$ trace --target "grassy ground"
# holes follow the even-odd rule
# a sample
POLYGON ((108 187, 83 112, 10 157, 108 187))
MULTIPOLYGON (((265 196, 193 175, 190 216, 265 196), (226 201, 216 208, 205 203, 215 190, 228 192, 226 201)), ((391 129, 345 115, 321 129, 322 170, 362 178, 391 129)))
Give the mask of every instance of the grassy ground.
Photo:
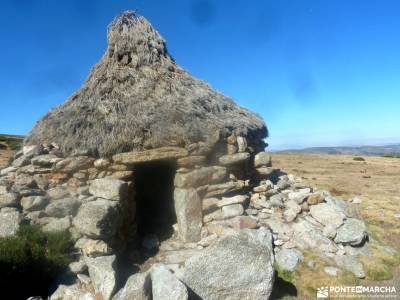
POLYGON ((311 258, 315 260, 320 267, 315 270, 308 268, 304 263, 294 275, 293 281, 296 286, 299 298, 306 299, 315 298, 315 288, 330 285, 395 285, 400 290, 399 280, 400 276, 399 268, 400 256, 386 253, 381 245, 388 245, 400 251, 400 220, 396 218, 395 214, 400 213, 400 158, 370 157, 356 158, 352 156, 332 155, 294 154, 288 154, 273 154, 273 167, 280 168, 283 172, 294 174, 301 177, 312 186, 328 190, 333 194, 345 199, 351 199, 356 196, 363 200, 359 207, 359 214, 367 221, 369 233, 373 240, 370 244, 370 249, 373 254, 373 258, 364 258, 362 261, 368 277, 363 280, 358 280, 346 272, 342 272, 337 278, 331 277, 324 273, 322 267, 327 264, 317 257, 312 257, 311 253, 306 253, 306 260, 311 258))
POLYGON ((23 139, 23 137, 19 136, 8 135, 0 134, 0 168, 5 167, 8 163, 10 158, 13 154, 16 151, 21 147, 23 139))

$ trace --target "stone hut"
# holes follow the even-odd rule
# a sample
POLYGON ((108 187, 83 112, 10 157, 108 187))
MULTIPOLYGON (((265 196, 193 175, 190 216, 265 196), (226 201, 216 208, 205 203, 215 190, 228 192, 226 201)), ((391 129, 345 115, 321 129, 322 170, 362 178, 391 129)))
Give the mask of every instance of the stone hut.
POLYGON ((164 40, 145 18, 126 11, 109 25, 107 50, 82 87, 62 105, 51 111, 38 122, 26 139, 23 149, 15 155, 12 165, 0 171, 0 237, 14 235, 23 221, 40 225, 46 231, 68 230, 75 241, 76 257, 69 267, 77 282, 68 286, 61 285, 50 299, 108 299, 118 300, 141 299, 269 299, 274 281, 274 261, 284 270, 293 271, 303 258, 302 250, 310 249, 331 263, 347 269, 360 278, 366 277, 363 268, 358 261, 356 249, 365 249, 368 236, 365 225, 350 204, 323 191, 305 185, 301 179, 272 169, 264 140, 268 135, 267 127, 259 116, 241 107, 203 82, 194 78, 176 64, 168 52, 164 40), (134 264, 138 269, 125 270, 134 264))
MULTIPOLYGON (((108 47, 100 62, 96 64, 84 85, 62 105, 51 111, 39 121, 25 140, 25 145, 53 145, 58 152, 38 157, 36 164, 40 165, 42 160, 56 172, 63 174, 57 184, 67 183, 81 191, 81 186, 89 186, 89 193, 98 200, 88 202, 80 208, 72 223, 78 231, 93 238, 113 239, 119 230, 119 223, 134 223, 139 232, 171 226, 177 220, 180 238, 186 242, 199 241, 203 225, 203 204, 222 196, 241 192, 249 186, 249 182, 257 171, 254 166, 254 156, 265 149, 264 139, 267 135, 266 125, 259 116, 237 105, 229 98, 215 91, 204 82, 194 78, 175 63, 167 50, 165 41, 146 19, 133 13, 123 13, 108 28, 108 47), (106 206, 110 215, 109 228, 94 228, 98 221, 93 216, 106 217, 103 212, 106 206), (118 212, 130 213, 126 216, 119 216, 118 212), (97 209, 103 213, 96 214, 97 209)), ((261 167, 268 166, 268 159, 257 163, 261 167)))

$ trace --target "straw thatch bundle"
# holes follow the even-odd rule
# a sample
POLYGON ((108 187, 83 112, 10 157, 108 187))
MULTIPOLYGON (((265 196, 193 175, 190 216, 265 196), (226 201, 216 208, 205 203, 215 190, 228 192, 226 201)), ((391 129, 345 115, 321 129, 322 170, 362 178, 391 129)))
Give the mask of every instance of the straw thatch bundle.
POLYGON ((165 41, 146 19, 132 12, 124 12, 109 25, 107 51, 95 66, 81 89, 70 97, 64 104, 52 110, 38 122, 26 139, 25 144, 56 143, 67 153, 75 149, 96 149, 101 156, 106 156, 121 152, 171 145, 185 145, 200 141, 206 141, 217 132, 224 134, 232 132, 253 139, 261 139, 267 136, 266 126, 260 117, 236 105, 232 100, 213 90, 204 82, 194 78, 177 65, 166 49, 165 41))

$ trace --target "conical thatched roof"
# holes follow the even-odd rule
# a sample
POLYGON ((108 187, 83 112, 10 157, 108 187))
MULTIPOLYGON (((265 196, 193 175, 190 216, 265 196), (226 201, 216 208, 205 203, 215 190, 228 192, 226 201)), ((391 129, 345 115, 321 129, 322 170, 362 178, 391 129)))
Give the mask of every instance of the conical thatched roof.
POLYGON ((56 143, 67 153, 74 149, 96 149, 102 157, 121 152, 172 145, 182 146, 199 141, 206 141, 217 133, 226 134, 231 132, 253 139, 261 139, 267 136, 267 129, 262 119, 257 115, 236 105, 231 99, 215 91, 204 82, 194 78, 177 65, 166 49, 165 41, 146 19, 131 12, 125 12, 110 24, 108 32, 108 48, 100 61, 96 64, 84 85, 62 105, 52 110, 37 123, 25 141, 25 144, 56 143))

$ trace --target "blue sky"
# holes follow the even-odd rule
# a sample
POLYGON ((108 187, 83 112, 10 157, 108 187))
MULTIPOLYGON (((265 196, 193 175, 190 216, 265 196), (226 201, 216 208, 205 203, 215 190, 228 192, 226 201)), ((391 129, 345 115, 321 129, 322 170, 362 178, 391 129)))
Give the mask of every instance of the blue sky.
POLYGON ((0 57, 0 133, 27 134, 36 121, 51 108, 60 104, 84 83, 92 66, 99 60, 106 47, 106 27, 116 14, 126 9, 136 9, 154 25, 167 41, 168 49, 177 62, 194 75, 209 82, 214 88, 233 98, 241 105, 258 112, 266 121, 270 131, 269 143, 272 150, 295 147, 391 143, 400 141, 400 0, 206 0, 83 0, 2 0, 0 4, 0 34, 1 38, 0 57))

